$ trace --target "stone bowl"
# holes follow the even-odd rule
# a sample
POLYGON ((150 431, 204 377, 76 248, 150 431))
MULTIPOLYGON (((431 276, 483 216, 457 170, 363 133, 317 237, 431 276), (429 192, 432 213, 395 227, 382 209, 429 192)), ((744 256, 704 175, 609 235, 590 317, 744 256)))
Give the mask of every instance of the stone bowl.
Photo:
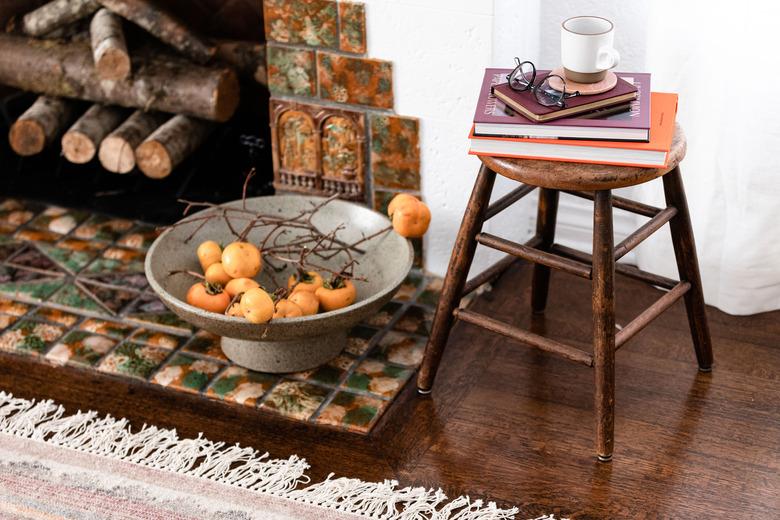
MULTIPOLYGON (((352 254, 359 262, 355 268, 355 276, 367 278, 365 282, 355 281, 357 299, 353 305, 339 310, 304 317, 273 320, 266 324, 252 324, 241 318, 211 313, 187 304, 185 298, 188 289, 196 280, 187 274, 170 275, 171 270, 200 270, 195 248, 202 242, 210 239, 226 245, 236 239, 223 218, 213 218, 199 230, 199 222, 190 222, 167 229, 152 244, 145 261, 145 272, 151 286, 168 308, 191 324, 222 337, 221 344, 225 355, 238 365, 262 372, 285 373, 310 369, 325 363, 337 356, 346 346, 348 331, 360 322, 378 312, 393 296, 409 273, 413 262, 413 250, 409 241, 392 231, 364 242, 357 246, 365 252, 352 254), (194 236, 188 243, 184 240, 194 232, 194 236)), ((391 225, 386 216, 360 205, 335 199, 315 213, 312 223, 324 234, 344 224, 336 237, 347 243, 353 243, 391 225)), ((291 217, 323 201, 321 197, 283 195, 246 199, 247 208, 269 214, 291 217)), ((347 262, 346 253, 329 260, 317 259, 316 263, 337 270, 347 262)), ((248 241, 259 245, 267 235, 269 228, 258 228, 249 233, 248 241)), ((264 269, 256 279, 269 290, 277 286, 264 269)), ((288 266, 275 277, 279 284, 286 283, 287 277, 295 272, 294 267, 288 266)), ((284 243, 294 240, 297 234, 293 231, 278 241, 284 243)), ((246 221, 230 218, 234 228, 240 230, 246 221)), ((184 219, 189 220, 218 210, 208 209, 184 219)), ((240 208, 243 202, 237 201, 224 206, 240 208)))

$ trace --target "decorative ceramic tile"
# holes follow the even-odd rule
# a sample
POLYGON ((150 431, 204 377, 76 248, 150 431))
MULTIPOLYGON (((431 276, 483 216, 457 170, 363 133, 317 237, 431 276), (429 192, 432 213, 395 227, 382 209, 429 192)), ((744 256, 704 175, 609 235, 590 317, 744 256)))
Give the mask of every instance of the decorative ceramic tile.
POLYGON ((172 349, 176 349, 185 341, 182 337, 175 336, 161 332, 154 331, 147 329, 139 329, 130 336, 131 341, 172 349))
POLYGON ((338 6, 339 10, 339 19, 340 23, 339 44, 340 50, 347 52, 362 54, 366 53, 366 25, 365 6, 363 3, 344 1, 340 1, 338 6))
POLYGON ((27 313, 31 306, 26 304, 9 299, 0 297, 0 313, 7 314, 15 316, 21 316, 27 313))
POLYGON ((400 390, 412 374, 411 370, 388 364, 378 360, 372 359, 366 359, 360 363, 353 373, 348 378, 344 386, 350 389, 363 391, 388 398, 395 396, 400 390))
POLYGON ((181 354, 176 354, 152 378, 152 382, 165 387, 169 387, 192 393, 198 393, 207 385, 210 380, 223 366, 215 362, 198 359, 181 354))
POLYGON ((406 309, 399 320, 394 324, 393 328, 397 330, 426 336, 430 334, 430 328, 433 322, 434 312, 431 308, 413 305, 406 309))
POLYGON ((338 385, 341 379, 355 362, 354 358, 350 356, 342 354, 325 364, 313 369, 289 375, 292 377, 320 383, 325 385, 334 386, 338 385))
POLYGON ((299 420, 307 420, 319 407, 323 403, 329 392, 326 388, 302 382, 285 380, 279 383, 271 392, 263 402, 261 408, 273 411, 287 417, 299 420))
POLYGON ((132 306, 131 310, 126 313, 126 320, 144 325, 150 324, 159 327, 165 327, 175 334, 188 334, 194 331, 194 327, 188 323, 182 320, 174 313, 168 310, 159 298, 152 294, 143 294, 132 306))
POLYGON ((362 356, 370 347, 370 341, 379 331, 373 328, 358 325, 350 331, 346 350, 344 351, 357 357, 362 356))
POLYGON ((216 380, 210 385, 207 392, 209 396, 227 401, 250 406, 254 406, 259 398, 267 392, 278 379, 278 376, 256 372, 237 366, 230 366, 218 376, 216 380))
POLYGON ((82 322, 78 329, 104 335, 117 339, 122 339, 126 337, 134 327, 117 322, 102 320, 101 319, 90 318, 82 322))
POLYGON ((55 323, 69 327, 74 325, 81 318, 77 315, 57 309, 46 307, 40 307, 34 311, 31 316, 38 319, 55 323))
POLYGON ((326 183, 332 180, 355 182, 362 186, 363 182, 363 150, 364 132, 362 127, 355 122, 361 120, 363 116, 351 117, 344 115, 332 115, 323 120, 321 127, 321 135, 322 173, 326 183))
POLYGON ((321 51, 316 54, 318 58, 318 78, 321 98, 337 102, 364 105, 382 108, 393 108, 392 72, 392 62, 360 57, 347 56, 321 51))
POLYGON ((47 275, 37 272, 0 265, 0 293, 10 297, 26 300, 40 301, 44 300, 50 296, 61 287, 65 282, 64 278, 47 275))
POLYGON ((96 252, 101 251, 106 247, 105 243, 66 237, 58 242, 56 245, 60 248, 69 249, 75 251, 85 251, 96 252))
POLYGON ((289 94, 305 96, 316 96, 316 72, 315 55, 314 50, 283 47, 269 43, 267 47, 268 87, 273 94, 289 94))
POLYGON ((147 250, 152 244, 159 234, 158 230, 154 226, 139 225, 115 242, 120 246, 134 249, 147 250))
POLYGON ((86 271, 87 277, 95 273, 115 273, 119 272, 124 273, 130 272, 137 273, 143 273, 144 269, 143 261, 145 256, 143 252, 130 249, 114 247, 109 247, 102 253, 101 257, 97 259, 87 267, 86 271))
POLYGON ((43 209, 40 205, 26 201, 22 201, 15 199, 4 199, 0 204, 0 224, 3 224, 3 228, 6 233, 10 233, 19 226, 24 224, 31 220, 39 210, 43 209))
POLYGON ((413 270, 407 277, 399 288, 393 299, 397 301, 409 301, 413 299, 422 283, 424 278, 422 274, 413 270))
POLYGON ((200 330, 195 334, 181 351, 195 353, 222 361, 228 361, 221 348, 220 341, 220 337, 203 330, 200 330))
POLYGON ((50 206, 30 222, 28 226, 34 228, 41 230, 48 231, 62 235, 68 234, 90 215, 88 212, 75 210, 71 210, 54 206, 50 206))
POLYGON ((427 338, 424 337, 391 331, 386 334, 379 342, 369 356, 369 358, 388 362, 409 367, 415 367, 421 363, 423 356, 427 338))
POLYGON ((0 330, 6 329, 13 324, 19 319, 18 316, 8 315, 4 314, 0 314, 0 330))
POLYGON ((85 222, 80 225, 73 231, 72 236, 79 239, 107 242, 112 242, 131 229, 135 224, 131 221, 126 219, 114 218, 102 215, 94 215, 85 222))
POLYGON ((337 30, 338 26, 337 14, 337 3, 333 0, 263 0, 263 7, 265 35, 268 40, 286 43, 295 43, 334 48, 338 46, 337 30))
POLYGON ((63 287, 49 299, 49 302, 82 311, 101 313, 106 313, 105 309, 100 305, 81 288, 74 284, 70 283, 63 287))
POLYGON ((61 271, 55 262, 45 255, 34 245, 30 244, 25 247, 9 258, 6 262, 9 264, 34 270, 47 271, 59 274, 61 271))
POLYGON ((435 307, 439 300, 443 284, 443 278, 431 278, 421 294, 417 298, 418 303, 435 307))
POLYGON ((67 334, 56 344, 52 347, 46 355, 47 359, 55 363, 62 364, 71 363, 80 365, 95 366, 105 354, 111 350, 116 344, 116 340, 108 337, 80 330, 73 330, 67 334))
MULTIPOLYGON (((79 272, 91 262, 97 255, 96 251, 85 249, 80 250, 69 247, 62 247, 62 243, 55 245, 40 243, 36 245, 41 251, 67 271, 74 274, 79 272)), ((75 241, 69 241, 69 245, 73 246, 75 241)))
POLYGON ((42 323, 29 320, 21 320, 12 329, 8 330, 0 336, 0 350, 21 352, 38 355, 43 353, 49 345, 52 342, 59 338, 65 331, 63 327, 56 325, 42 323))
POLYGON ((86 279, 80 281, 81 287, 91 293, 96 299, 102 303, 104 308, 116 314, 120 313, 124 309, 131 303, 137 299, 139 295, 138 292, 116 287, 110 287, 91 283, 86 279))
POLYGON ((375 187, 420 191, 420 160, 419 123, 418 119, 385 114, 371 113, 369 117, 369 123, 371 139, 371 168, 375 187))
POLYGON ((79 274, 79 279, 83 281, 137 290, 142 291, 148 287, 148 282, 143 272, 112 272, 83 272, 79 274))
POLYGON ((101 371, 109 373, 120 374, 145 380, 159 367, 168 356, 170 351, 166 349, 129 342, 122 342, 118 347, 105 357, 98 367, 101 371))
POLYGON ((316 423, 342 428, 360 433, 368 433, 387 405, 387 401, 368 396, 345 391, 340 391, 333 399, 320 413, 316 419, 316 423))
POLYGON ((389 324, 398 310, 403 306, 401 304, 394 302, 389 302, 376 313, 364 322, 366 324, 381 328, 389 324))
MULTIPOLYGON (((4 261, 13 255, 21 249, 24 245, 23 243, 19 242, 12 241, 2 242, 0 240, 0 261, 4 261)), ((0 235, 0 238, 7 236, 8 235, 0 235)))
POLYGON ((310 173, 318 171, 318 135, 313 118, 305 112, 292 109, 286 111, 279 116, 276 128, 279 161, 281 170, 300 173, 310 173))
POLYGON ((18 230, 14 235, 14 239, 19 240, 35 242, 52 243, 56 242, 63 237, 59 234, 52 231, 28 228, 18 230))

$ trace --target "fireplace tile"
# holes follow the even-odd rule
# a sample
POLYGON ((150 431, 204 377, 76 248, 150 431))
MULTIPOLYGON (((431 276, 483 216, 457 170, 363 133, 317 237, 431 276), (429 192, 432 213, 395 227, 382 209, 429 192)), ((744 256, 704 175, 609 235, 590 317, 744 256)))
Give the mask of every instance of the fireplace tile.
POLYGON ((342 354, 337 357, 326 364, 310 370, 293 374, 290 377, 319 383, 325 385, 333 386, 337 385, 356 360, 352 357, 342 354))
POLYGON ((126 341, 122 343, 102 360, 98 368, 101 371, 114 374, 118 374, 146 380, 150 377, 159 366, 163 363, 170 353, 167 349, 139 344, 126 341))
POLYGON ((394 331, 391 331, 386 334, 370 354, 369 359, 379 360, 407 367, 415 367, 421 363, 425 346, 426 338, 394 331))
POLYGON ((33 270, 44 271, 61 274, 61 271, 56 263, 44 254, 37 248, 34 245, 30 244, 9 258, 6 262, 10 265, 16 266, 33 270))
POLYGON ((316 420, 316 424, 328 425, 360 433, 368 433, 382 413, 389 402, 377 398, 341 390, 326 407, 321 411, 316 420))
POLYGON ((269 394, 262 404, 261 408, 273 411, 287 417, 300 420, 307 420, 319 407, 323 403, 329 392, 327 388, 302 382, 285 380, 279 383, 269 394))
POLYGON ((374 359, 366 359, 360 363, 353 373, 350 375, 345 383, 345 387, 352 390, 362 391, 386 398, 391 398, 397 394, 412 374, 411 370, 386 363, 382 361, 374 359))
POLYGON ((24 242, 17 242, 10 239, 6 242, 2 242, 2 238, 8 235, 0 235, 0 261, 4 261, 13 255, 24 247, 24 242))
POLYGON ((357 357, 361 356, 370 349, 372 339, 379 331, 379 330, 361 325, 359 325, 350 331, 348 338, 348 343, 345 352, 346 352, 357 357))
POLYGON ((156 372, 151 381, 153 383, 191 393, 198 393, 207 385, 214 375, 222 369, 222 364, 204 360, 181 354, 176 354, 167 362, 163 368, 156 372))
MULTIPOLYGON (((56 262, 62 269, 72 274, 78 273, 92 261, 98 254, 88 247, 79 250, 75 240, 70 240, 65 248, 62 243, 55 245, 41 243, 37 244, 39 249, 50 258, 56 262)), ((90 244, 88 241, 83 243, 90 244)))
POLYGON ((22 353, 37 355, 43 354, 52 342, 58 339, 65 332, 65 328, 57 325, 43 323, 26 319, 19 322, 0 336, 0 350, 7 351, 16 351, 22 353))
POLYGON ((324 51, 318 51, 318 75, 321 98, 341 103, 356 104, 388 109, 393 107, 392 68, 392 63, 388 61, 359 57, 346 56, 324 51))
POLYGON ((2 314, 0 314, 0 332, 14 324, 19 318, 17 316, 2 314))
POLYGON ((4 266, 0 265, 0 293, 4 294, 10 297, 25 300, 40 301, 44 300, 50 296, 61 287, 66 282, 63 278, 24 269, 20 269, 8 266, 4 266))
POLYGON ((85 270, 88 275, 95 273, 114 273, 118 272, 125 273, 131 272, 136 273, 143 273, 144 269, 143 260, 145 256, 143 252, 124 248, 114 247, 109 247, 103 252, 101 256, 91 263, 85 270))
POLYGON ((100 305, 80 287, 72 283, 68 283, 50 298, 49 302, 82 311, 97 313, 105 313, 104 308, 100 305))
POLYGON ((228 358, 224 354, 221 348, 220 341, 220 337, 206 331, 200 330, 195 334, 182 350, 186 352, 194 353, 213 358, 217 360, 227 362, 228 358))
POLYGON ((51 322, 69 327, 73 326, 77 322, 81 319, 78 315, 61 310, 48 307, 40 307, 31 314, 31 317, 45 321, 51 322))
POLYGON ((417 302, 428 306, 435 307, 437 304, 440 297, 443 283, 443 280, 439 278, 429 279, 423 291, 418 297, 417 302))
POLYGON ((128 248, 144 250, 150 249, 149 248, 160 233, 154 226, 140 225, 121 237, 116 243, 120 246, 128 248))
POLYGON ((79 279, 83 281, 91 282, 114 286, 121 287, 142 291, 148 287, 148 282, 143 272, 91 272, 87 271, 82 271, 79 275, 79 279))
POLYGON ((102 319, 89 318, 82 323, 79 327, 79 329, 107 336, 116 339, 122 339, 126 337, 134 327, 123 324, 118 322, 102 320, 102 319))
POLYGON ((422 273, 416 271, 412 271, 399 288, 393 299, 397 301, 411 301, 417 293, 424 280, 422 273))
POLYGON ((386 114, 371 113, 369 117, 369 124, 371 136, 371 168, 375 187, 416 191, 420 191, 420 163, 419 120, 415 118, 404 117, 386 114))
POLYGON ((10 233, 18 227, 30 221, 37 213, 43 209, 42 205, 33 202, 14 199, 5 199, 0 202, 0 224, 2 224, 4 233, 10 233))
POLYGON ((365 54, 366 50, 366 27, 365 4, 357 2, 341 1, 338 6, 339 10, 340 31, 339 36, 339 47, 342 51, 361 54, 365 54))
POLYGON ((400 303, 394 302, 389 302, 384 306, 374 315, 365 321, 365 324, 381 328, 389 324, 392 320, 397 312, 402 306, 400 303))
POLYGON ((181 346, 185 340, 180 337, 160 332, 147 329, 139 329, 130 336, 130 340, 135 342, 172 349, 176 349, 181 346))
POLYGON ((24 228, 17 231, 13 237, 17 240, 23 240, 21 241, 52 243, 56 242, 62 238, 61 234, 52 231, 29 228, 24 228))
POLYGON ((304 44, 314 46, 334 48, 338 47, 338 17, 337 2, 333 0, 263 0, 263 7, 266 40, 284 43, 304 44))
POLYGON ((94 215, 73 231, 72 236, 76 238, 87 240, 107 242, 112 242, 124 233, 128 231, 133 227, 134 223, 129 220, 118 218, 113 218, 102 215, 94 215))
POLYGON ((269 43, 267 47, 268 87, 273 94, 280 95, 288 94, 304 96, 316 96, 316 69, 315 54, 313 50, 292 48, 285 47, 269 43))
POLYGON ((61 235, 67 235, 89 216, 88 212, 63 208, 54 206, 50 206, 30 222, 29 226, 40 230, 49 231, 61 235))
POLYGON ((132 291, 125 288, 113 287, 91 283, 81 280, 80 284, 82 288, 88 290, 103 306, 106 309, 112 313, 118 314, 139 296, 138 292, 132 291))
POLYGON ((434 313, 432 309, 420 306, 413 305, 408 307, 399 320, 395 324, 393 328, 400 331, 412 333, 426 336, 430 334, 434 313))
POLYGON ((107 352, 116 345, 117 341, 108 337, 80 330, 73 330, 66 335, 56 344, 52 347, 46 355, 46 359, 55 363, 62 364, 68 364, 85 365, 93 368, 107 352))
POLYGON ((249 406, 255 406, 257 400, 267 392, 278 380, 278 376, 256 372, 237 366, 230 366, 220 374, 210 385, 205 394, 210 397, 249 406))
POLYGON ((16 316, 21 316, 27 313, 31 306, 24 303, 19 302, 6 298, 0 297, 0 313, 16 316))

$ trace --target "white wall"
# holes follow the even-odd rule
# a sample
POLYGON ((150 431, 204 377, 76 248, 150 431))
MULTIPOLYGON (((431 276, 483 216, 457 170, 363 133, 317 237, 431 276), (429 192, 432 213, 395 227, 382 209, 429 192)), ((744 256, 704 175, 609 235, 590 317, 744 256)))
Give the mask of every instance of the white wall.
MULTIPOLYGON (((510 67, 514 56, 534 60, 541 69, 558 64, 560 22, 573 15, 594 14, 609 18, 616 23, 616 45, 622 55, 621 70, 644 70, 646 17, 648 8, 642 0, 558 0, 554 2, 534 0, 366 0, 368 51, 371 57, 393 60, 394 66, 395 109, 399 114, 421 118, 422 174, 423 196, 432 209, 433 219, 426 241, 426 269, 444 275, 454 240, 480 162, 468 154, 467 132, 472 121, 484 68, 491 66, 510 67)), ((559 218, 559 236, 562 242, 588 249, 590 245, 591 206, 583 201, 563 196, 559 218)), ((535 198, 524 201, 487 224, 489 231, 518 241, 531 235, 535 198)), ((633 217, 616 215, 616 240, 636 227, 633 217)), ((481 270, 501 254, 479 250, 473 271, 481 270)), ((499 178, 495 192, 495 198, 512 188, 513 183, 499 178)))

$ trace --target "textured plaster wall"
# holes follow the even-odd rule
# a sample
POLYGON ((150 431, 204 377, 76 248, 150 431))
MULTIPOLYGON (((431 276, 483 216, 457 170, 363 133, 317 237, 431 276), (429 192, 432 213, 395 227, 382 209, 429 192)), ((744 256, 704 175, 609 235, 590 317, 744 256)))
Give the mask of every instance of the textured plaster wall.
MULTIPOLYGON (((573 15, 592 14, 608 17, 616 23, 616 44, 623 57, 621 69, 643 70, 645 51, 645 21, 648 8, 641 0, 559 0, 555 2, 531 0, 367 0, 368 55, 394 61, 395 108, 398 113, 416 116, 421 119, 422 193, 433 212, 433 220, 426 241, 426 268, 437 275, 445 272, 451 249, 479 164, 478 159, 467 155, 468 146, 467 133, 472 120, 484 67, 491 66, 508 67, 515 55, 534 60, 542 67, 551 67, 559 61, 559 23, 573 15)), ((587 203, 566 198, 561 205, 559 235, 563 242, 588 248, 590 243, 591 207, 587 203)), ((487 224, 488 231, 518 240, 530 235, 534 214, 534 200, 527 200, 487 224)), ((481 269, 502 255, 480 250, 473 270, 481 269)), ((634 219, 627 216, 616 221, 617 240, 634 226, 634 219)), ((512 188, 512 183, 499 179, 495 193, 496 198, 512 188)))

